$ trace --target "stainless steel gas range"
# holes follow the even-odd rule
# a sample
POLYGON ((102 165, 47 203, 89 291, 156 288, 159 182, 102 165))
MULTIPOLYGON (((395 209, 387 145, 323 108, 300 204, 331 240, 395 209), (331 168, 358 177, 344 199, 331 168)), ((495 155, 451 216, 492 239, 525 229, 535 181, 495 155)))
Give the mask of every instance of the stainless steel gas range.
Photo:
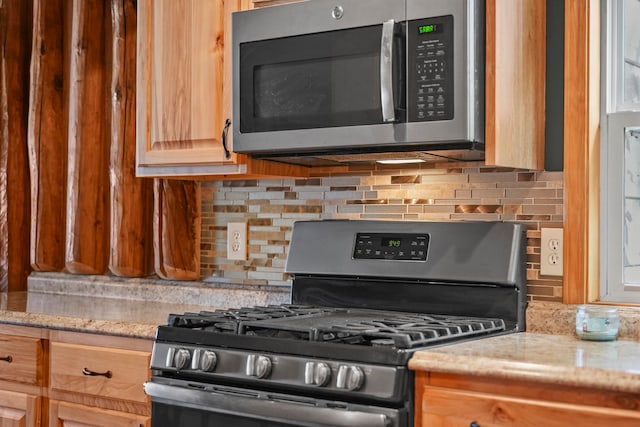
POLYGON ((425 348, 501 334, 524 331, 526 306, 525 229, 522 224, 491 222, 462 222, 456 223, 337 220, 296 222, 293 228, 286 269, 293 277, 291 304, 170 315, 167 324, 158 327, 151 363, 152 379, 144 386, 152 401, 152 427, 178 426, 291 427, 405 427, 413 425, 413 376, 406 365, 413 352, 425 348))

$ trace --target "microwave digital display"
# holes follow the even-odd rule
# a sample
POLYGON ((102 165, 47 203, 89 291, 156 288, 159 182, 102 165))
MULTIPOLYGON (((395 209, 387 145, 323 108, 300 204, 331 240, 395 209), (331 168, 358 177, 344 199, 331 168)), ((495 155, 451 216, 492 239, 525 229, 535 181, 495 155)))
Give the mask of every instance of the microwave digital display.
POLYGON ((420 34, 441 33, 442 31, 443 26, 440 24, 430 24, 428 25, 420 25, 418 28, 418 33, 420 34))

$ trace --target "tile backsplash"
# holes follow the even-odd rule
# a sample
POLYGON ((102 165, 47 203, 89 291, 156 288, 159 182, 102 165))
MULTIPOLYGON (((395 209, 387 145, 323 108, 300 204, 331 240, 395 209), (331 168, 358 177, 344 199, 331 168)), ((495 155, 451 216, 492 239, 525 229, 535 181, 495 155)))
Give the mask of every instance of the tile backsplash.
POLYGON ((343 176, 338 175, 298 179, 272 179, 205 182, 202 186, 202 229, 201 270, 203 279, 212 278, 271 285, 289 284, 284 268, 292 224, 298 220, 338 219, 428 220, 437 221, 480 220, 518 221, 528 224, 527 257, 528 294, 530 300, 561 302, 562 296, 562 277, 542 277, 539 272, 540 262, 540 227, 563 227, 563 173, 514 170, 501 168, 463 167, 435 167, 412 170, 377 170, 343 176), (226 259, 226 224, 230 222, 246 222, 248 226, 248 258, 245 262, 226 259))

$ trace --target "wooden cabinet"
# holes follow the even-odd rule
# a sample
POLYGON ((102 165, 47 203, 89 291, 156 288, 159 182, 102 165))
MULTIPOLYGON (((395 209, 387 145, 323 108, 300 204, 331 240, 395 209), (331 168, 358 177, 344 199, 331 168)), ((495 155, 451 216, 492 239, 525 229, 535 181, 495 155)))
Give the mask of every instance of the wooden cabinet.
POLYGON ((233 153, 230 128, 223 139, 226 121, 231 118, 231 60, 230 28, 232 12, 251 7, 248 0, 186 0, 179 2, 168 0, 159 1, 142 0, 137 3, 137 51, 136 106, 137 176, 180 176, 184 177, 225 175, 246 177, 252 175, 307 176, 306 168, 259 160, 233 153))
POLYGON ((148 379, 148 371, 150 360, 148 352, 125 350, 55 342, 50 343, 50 360, 51 364, 50 385, 51 389, 65 392, 76 393, 98 397, 112 398, 145 403, 147 398, 143 390, 142 384, 148 379))
POLYGON ((22 427, 61 426, 72 427, 145 427, 150 426, 150 401, 144 392, 143 385, 150 377, 149 367, 153 341, 149 340, 5 325, 0 325, 0 426, 22 427))
POLYGON ((10 427, 38 427, 41 423, 41 397, 21 392, 4 391, 0 390, 0 425, 10 427))
POLYGON ((27 384, 38 385, 42 384, 43 380, 44 348, 42 340, 38 338, 17 336, 13 335, 0 335, 0 379, 27 384))
POLYGON ((69 426, 130 426, 134 427, 150 425, 150 401, 144 392, 143 385, 149 378, 149 371, 152 341, 136 339, 57 331, 50 331, 49 337, 50 367, 49 402, 48 407, 50 427, 69 426))
POLYGON ((0 329, 0 426, 31 427, 40 426, 42 421, 42 404, 45 392, 47 357, 46 342, 42 337, 42 331, 38 329, 7 326, 0 329))
POLYGON ((475 426, 480 427, 532 427, 536 426, 555 427, 565 427, 569 425, 578 425, 586 427, 614 426, 621 427, 640 426, 640 395, 602 391, 549 384, 521 381, 507 381, 485 377, 467 377, 450 374, 416 372, 416 426, 431 427, 475 426))
POLYGON ((150 426, 150 417, 131 414, 115 411, 89 407, 81 405, 52 400, 49 406, 50 426, 61 427, 143 427, 150 426))
MULTIPOLYGON (((292 2, 297 0, 187 0, 182 2, 142 0, 138 2, 137 63, 137 176, 221 176, 225 177, 270 176, 309 176, 308 168, 256 159, 233 153, 230 131, 225 151, 222 135, 226 121, 231 115, 231 56, 229 39, 232 11, 292 2)), ((537 0, 487 0, 486 14, 486 164, 529 169, 542 169, 544 165, 545 113, 545 57, 546 11, 545 2, 537 0)))

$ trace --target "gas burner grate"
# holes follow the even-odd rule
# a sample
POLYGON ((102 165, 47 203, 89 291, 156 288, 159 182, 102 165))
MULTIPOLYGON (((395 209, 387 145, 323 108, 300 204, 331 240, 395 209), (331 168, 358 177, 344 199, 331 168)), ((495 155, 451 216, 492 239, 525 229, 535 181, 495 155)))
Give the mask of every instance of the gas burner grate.
POLYGON ((360 345, 383 346, 407 349, 436 344, 437 343, 500 332, 506 329, 504 321, 500 319, 482 319, 445 316, 438 318, 431 316, 411 316, 385 319, 380 321, 367 321, 356 323, 349 322, 343 325, 336 325, 331 328, 332 331, 345 332, 349 334, 348 340, 353 341, 354 337, 361 337, 360 345))
POLYGON ((202 330, 235 334, 242 334, 241 329, 242 322, 254 321, 278 319, 299 316, 315 315, 334 311, 337 309, 329 308, 323 308, 300 305, 272 305, 268 306, 245 307, 237 309, 217 310, 211 311, 189 312, 182 314, 171 314, 168 316, 167 325, 170 326, 195 330, 202 330))
POLYGON ((358 309, 326 312, 319 315, 302 316, 291 321, 286 319, 258 322, 243 322, 237 332, 242 335, 284 338, 294 340, 323 342, 367 346, 382 346, 400 349, 408 349, 494 333, 498 333, 506 329, 505 322, 501 319, 492 319, 465 317, 429 315, 358 309))
POLYGON ((225 310, 205 311, 168 316, 168 325, 179 328, 226 334, 275 338, 294 341, 308 341, 378 347, 389 347, 399 349, 409 349, 504 331, 506 328, 503 319, 495 319, 396 312, 362 309, 333 308, 298 305, 275 305, 269 306, 225 310))

